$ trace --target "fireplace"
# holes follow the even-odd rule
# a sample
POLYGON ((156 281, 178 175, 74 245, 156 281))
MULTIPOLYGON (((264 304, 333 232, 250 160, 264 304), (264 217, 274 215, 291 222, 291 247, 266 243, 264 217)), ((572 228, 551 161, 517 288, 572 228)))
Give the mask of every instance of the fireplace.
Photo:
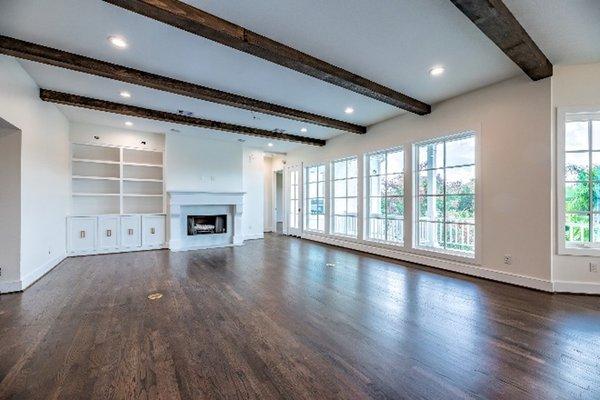
POLYGON ((220 234, 227 233, 227 215, 187 215, 187 235, 190 236, 201 235, 220 234))

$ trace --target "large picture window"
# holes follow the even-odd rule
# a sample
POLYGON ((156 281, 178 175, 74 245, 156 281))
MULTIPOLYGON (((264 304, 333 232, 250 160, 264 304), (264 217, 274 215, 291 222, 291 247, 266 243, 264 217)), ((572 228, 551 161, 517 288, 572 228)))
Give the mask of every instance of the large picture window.
POLYGON ((475 137, 473 132, 426 142, 415 145, 416 186, 415 219, 415 246, 432 250, 452 253, 457 252, 473 258, 475 251, 475 182, 476 178, 475 165, 475 137))
POLYGON ((562 170, 562 197, 559 201, 563 219, 564 235, 563 246, 569 248, 600 248, 600 113, 574 113, 562 113, 562 147, 564 166, 562 170))
POLYGON ((307 167, 305 172, 306 213, 306 229, 320 232, 324 232, 325 228, 325 165, 317 165, 315 166, 307 167))
POLYGON ((355 237, 357 236, 357 201, 358 173, 357 158, 354 157, 331 162, 331 178, 332 218, 331 233, 355 237))
POLYGON ((403 243, 404 213, 404 154, 402 148, 396 148, 367 155, 366 159, 367 193, 366 197, 367 217, 367 239, 398 244, 403 243))

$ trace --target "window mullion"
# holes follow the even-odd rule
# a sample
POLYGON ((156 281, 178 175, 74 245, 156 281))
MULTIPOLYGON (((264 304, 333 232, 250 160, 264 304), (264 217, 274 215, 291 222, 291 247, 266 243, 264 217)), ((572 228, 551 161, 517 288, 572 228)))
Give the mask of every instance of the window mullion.
POLYGON ((592 136, 592 125, 591 121, 588 121, 588 157, 589 161, 588 168, 588 195, 589 209, 588 218, 589 238, 589 242, 593 242, 593 202, 592 195, 593 197, 592 184, 592 173, 593 169, 592 158, 593 154, 592 149, 593 149, 592 136))

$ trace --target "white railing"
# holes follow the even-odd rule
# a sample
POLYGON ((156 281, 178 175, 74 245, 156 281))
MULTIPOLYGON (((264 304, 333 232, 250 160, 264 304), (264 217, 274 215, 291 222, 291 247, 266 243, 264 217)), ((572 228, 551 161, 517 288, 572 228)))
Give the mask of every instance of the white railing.
POLYGON ((371 239, 399 243, 403 241, 403 220, 393 219, 387 219, 387 238, 386 235, 386 220, 377 218, 369 218, 369 238, 371 239))
POLYGON ((584 242, 589 241, 590 236, 589 233, 589 224, 585 223, 577 223, 579 224, 571 223, 567 223, 565 226, 565 232, 566 238, 565 238, 567 242, 584 242))
POLYGON ((474 225, 464 224, 445 224, 445 241, 444 238, 444 225, 441 223, 425 223, 421 222, 419 225, 419 245, 435 247, 444 247, 449 250, 469 251, 473 251, 475 246, 475 229, 474 225))

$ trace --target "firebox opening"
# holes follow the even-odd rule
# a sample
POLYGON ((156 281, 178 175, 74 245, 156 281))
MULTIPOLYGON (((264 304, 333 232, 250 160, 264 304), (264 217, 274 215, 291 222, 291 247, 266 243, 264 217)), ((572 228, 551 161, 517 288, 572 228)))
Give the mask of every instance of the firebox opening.
POLYGON ((196 215, 187 217, 188 227, 188 236, 192 236, 202 234, 221 234, 227 232, 227 215, 196 215))

